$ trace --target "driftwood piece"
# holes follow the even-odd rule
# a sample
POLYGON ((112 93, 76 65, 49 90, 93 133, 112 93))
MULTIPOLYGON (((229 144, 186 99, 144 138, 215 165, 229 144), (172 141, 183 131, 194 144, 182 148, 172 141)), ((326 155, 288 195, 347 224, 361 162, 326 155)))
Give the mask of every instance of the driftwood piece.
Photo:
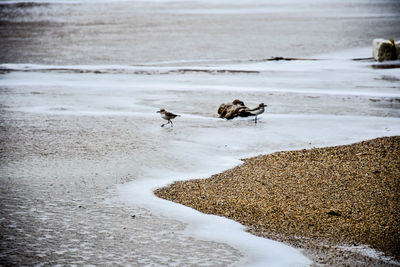
POLYGON ((229 120, 234 118, 237 117, 241 117, 256 116, 247 110, 250 108, 246 107, 243 101, 237 99, 232 102, 233 103, 221 104, 218 110, 218 113, 220 118, 224 118, 229 120))

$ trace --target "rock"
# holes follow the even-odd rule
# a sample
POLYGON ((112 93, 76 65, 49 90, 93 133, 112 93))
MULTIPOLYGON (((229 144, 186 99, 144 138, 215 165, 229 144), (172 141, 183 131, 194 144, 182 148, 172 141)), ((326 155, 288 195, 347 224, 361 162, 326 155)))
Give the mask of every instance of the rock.
POLYGON ((246 107, 243 101, 236 99, 231 103, 225 104, 221 104, 219 108, 218 109, 218 113, 220 118, 224 118, 229 120, 239 116, 242 117, 254 116, 251 112, 247 111, 250 109, 246 107))
POLYGON ((373 56, 376 61, 380 61, 395 60, 399 58, 400 56, 400 43, 399 41, 395 43, 391 38, 391 40, 379 39, 374 39, 373 42, 373 56))
POLYGON ((336 210, 330 210, 326 213, 329 215, 334 216, 341 216, 341 212, 336 210))

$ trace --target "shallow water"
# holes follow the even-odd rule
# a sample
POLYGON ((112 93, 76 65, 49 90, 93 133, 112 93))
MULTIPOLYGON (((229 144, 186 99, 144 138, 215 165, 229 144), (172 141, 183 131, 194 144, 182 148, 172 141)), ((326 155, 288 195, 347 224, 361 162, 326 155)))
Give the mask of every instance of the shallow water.
MULTIPOLYGON (((72 64, 121 64, 126 65, 165 61, 253 59, 267 58, 273 56, 298 57, 326 53, 338 50, 370 46, 374 38, 387 38, 400 39, 400 34, 396 26, 400 24, 400 3, 396 0, 354 0, 350 1, 334 0, 319 2, 308 0, 299 1, 289 0, 276 2, 271 0, 257 1, 215 1, 201 0, 197 1, 33 1, 28 4, 0 4, 0 39, 0 63, 26 63, 63 65, 72 64)), ((1 3, 12 3, 24 1, 4 1, 1 3)))
POLYGON ((124 2, 91 4, 81 2, 52 4, 0 5, 2 22, 0 28, 6 53, 1 52, 0 97, 1 125, 1 245, 0 262, 18 264, 130 265, 135 266, 151 265, 186 266, 269 265, 282 266, 307 264, 308 260, 296 250, 268 240, 254 237, 242 231, 241 226, 218 217, 202 215, 190 209, 155 198, 152 194, 153 188, 181 179, 205 177, 240 163, 239 158, 281 150, 306 148, 349 143, 381 136, 400 135, 400 76, 396 70, 371 68, 372 61, 351 61, 355 57, 369 57, 369 47, 337 53, 350 37, 355 40, 349 46, 369 45, 372 32, 360 37, 355 32, 364 32, 373 17, 384 32, 394 32, 391 22, 399 19, 393 15, 399 4, 395 1, 387 1, 386 5, 362 1, 332 1, 309 8, 308 2, 296 4, 288 0, 281 4, 263 3, 214 4, 208 1, 167 3, 163 1, 145 2, 124 2), (220 104, 237 98, 243 100, 250 108, 261 102, 268 104, 267 111, 256 125, 250 118, 228 121, 218 119, 216 112, 220 104), (264 51, 278 51, 279 55, 310 56, 324 60, 254 62, 248 59, 271 56, 264 51), (162 120, 156 112, 161 106, 182 116, 174 120, 174 127, 161 128, 162 120), (259 42, 268 31, 284 31, 294 30, 292 34, 283 34, 283 46, 268 42, 259 42), (354 21, 352 32, 337 28, 337 23, 347 24, 348 20, 354 21), (328 35, 328 46, 321 45, 319 37, 328 35), (358 9, 356 16, 349 7, 358 9), (236 40, 241 45, 230 46, 236 40), (321 52, 333 52, 329 54, 315 55, 321 52), (239 23, 245 28, 234 28, 239 23), (307 46, 313 40, 314 47, 307 46))

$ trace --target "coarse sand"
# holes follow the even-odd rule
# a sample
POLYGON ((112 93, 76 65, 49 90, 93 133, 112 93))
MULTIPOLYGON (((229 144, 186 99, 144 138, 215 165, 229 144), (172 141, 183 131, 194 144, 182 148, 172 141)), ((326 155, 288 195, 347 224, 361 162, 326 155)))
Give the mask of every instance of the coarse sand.
POLYGON ((159 197, 189 206, 204 213, 214 214, 230 218, 247 226, 248 231, 256 235, 277 240, 299 248, 314 261, 314 265, 326 264, 331 265, 351 265, 384 266, 397 265, 400 257, 400 136, 374 139, 350 145, 294 151, 286 151, 244 159, 244 164, 208 178, 177 182, 167 187, 155 190, 155 194, 159 197), (373 257, 353 251, 361 246, 368 247, 383 252, 385 256, 373 257))

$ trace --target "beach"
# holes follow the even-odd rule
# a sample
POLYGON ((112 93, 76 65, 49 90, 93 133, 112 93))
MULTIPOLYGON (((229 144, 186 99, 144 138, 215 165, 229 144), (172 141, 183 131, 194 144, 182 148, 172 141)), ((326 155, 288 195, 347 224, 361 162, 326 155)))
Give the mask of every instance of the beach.
MULTIPOLYGON (((205 178, 244 165, 242 159, 288 151, 348 145, 367 140, 400 135, 400 94, 398 69, 372 68, 376 63, 370 59, 372 39, 379 37, 398 39, 399 1, 357 1, 332 0, 311 6, 313 1, 235 1, 122 1, 26 1, 12 0, 0 2, 0 227, 0 265, 191 266, 308 266, 329 259, 318 259, 319 252, 304 249, 290 240, 290 232, 283 239, 245 226, 245 222, 208 214, 155 196, 153 191, 178 181, 205 178), (228 121, 218 118, 218 106, 239 99, 252 108, 263 102, 268 106, 255 125, 253 118, 241 118, 228 121), (165 122, 157 112, 161 107, 179 115, 172 126, 159 127, 165 122), (301 60, 268 60, 272 56, 295 57, 301 60)), ((369 257, 361 255, 370 250, 361 238, 359 253, 361 260, 393 264, 379 255, 381 249, 390 254, 386 249, 376 245, 369 257)), ((334 259, 344 258, 332 251, 334 259)))
POLYGON ((312 256, 314 264, 326 264, 331 266, 360 264, 367 266, 399 265, 399 205, 400 137, 375 139, 351 145, 307 150, 276 152, 272 154, 245 159, 243 164, 225 172, 204 179, 176 182, 169 186, 155 191, 157 196, 191 207, 205 213, 227 217, 246 225, 253 234, 282 241, 305 250, 307 255, 312 256), (373 259, 355 252, 360 245, 366 245, 393 257, 392 261, 373 259))

